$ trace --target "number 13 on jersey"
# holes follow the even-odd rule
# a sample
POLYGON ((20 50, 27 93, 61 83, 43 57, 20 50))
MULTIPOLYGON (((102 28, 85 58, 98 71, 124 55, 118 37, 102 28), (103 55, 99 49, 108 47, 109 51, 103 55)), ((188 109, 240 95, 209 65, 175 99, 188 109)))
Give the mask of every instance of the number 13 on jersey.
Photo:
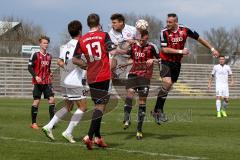
POLYGON ((101 60, 102 55, 102 51, 101 47, 100 42, 92 42, 94 43, 87 44, 86 47, 87 48, 90 60, 90 62, 97 61, 101 60))

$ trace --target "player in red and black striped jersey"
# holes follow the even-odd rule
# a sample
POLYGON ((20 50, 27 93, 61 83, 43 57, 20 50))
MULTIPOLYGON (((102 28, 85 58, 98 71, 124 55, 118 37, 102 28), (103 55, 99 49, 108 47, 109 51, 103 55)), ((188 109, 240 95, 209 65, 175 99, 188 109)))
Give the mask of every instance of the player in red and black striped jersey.
POLYGON ((152 76, 153 70, 153 61, 158 62, 159 55, 157 54, 159 53, 157 47, 153 44, 149 42, 148 41, 149 36, 148 35, 148 31, 144 29, 141 33, 141 39, 137 41, 139 41, 139 43, 135 43, 131 45, 131 48, 128 54, 129 54, 132 61, 132 67, 129 72, 128 76, 128 80, 126 82, 127 95, 125 100, 124 111, 124 129, 128 128, 130 124, 130 115, 132 108, 132 103, 133 97, 135 94, 135 92, 137 92, 139 96, 138 122, 137 129, 137 133, 136 137, 138 141, 139 140, 142 139, 143 135, 142 134, 142 127, 146 111, 146 102, 149 90, 150 80, 152 76))
POLYGON ((30 58, 29 61, 28 65, 28 69, 32 76, 32 84, 34 85, 33 92, 33 97, 34 99, 31 110, 32 122, 31 128, 36 129, 40 128, 37 125, 36 121, 38 110, 39 105, 42 93, 44 94, 44 99, 48 99, 50 119, 54 116, 55 107, 55 103, 53 89, 51 85, 51 79, 52 75, 50 67, 51 67, 52 56, 48 53, 46 51, 48 47, 50 40, 47 36, 43 36, 39 38, 40 48, 40 52, 33 53, 30 58))
POLYGON ((73 60, 73 63, 81 67, 85 67, 84 61, 80 59, 83 55, 85 57, 87 65, 87 81, 89 85, 90 89, 91 97, 95 104, 95 108, 93 112, 91 123, 88 134, 83 140, 87 146, 88 150, 93 148, 93 143, 96 143, 100 147, 107 147, 107 146, 100 134, 100 127, 104 109, 110 97, 108 93, 109 84, 111 76, 110 66, 109 59, 109 52, 111 48, 112 44, 111 40, 108 33, 101 31, 100 20, 99 16, 96 14, 90 14, 87 19, 87 21, 90 31, 84 35, 79 39, 79 44, 76 49, 73 60), (95 137, 94 142, 93 139, 94 135, 95 137))
POLYGON ((163 112, 163 107, 168 94, 168 92, 172 86, 177 80, 179 76, 181 67, 181 61, 184 55, 188 55, 190 53, 188 49, 186 47, 185 49, 185 44, 188 37, 195 39, 203 45, 211 50, 213 56, 218 57, 219 55, 218 51, 213 48, 207 41, 200 37, 198 33, 195 31, 193 31, 187 27, 178 24, 178 18, 176 14, 174 13, 170 13, 172 14, 168 14, 167 21, 167 27, 161 31, 160 42, 161 40, 161 51, 160 55, 161 61, 161 67, 160 76, 162 77, 163 83, 163 84, 158 94, 158 96, 154 111, 152 113, 153 117, 154 116, 157 123, 160 124, 161 121, 165 122, 167 120, 163 112))

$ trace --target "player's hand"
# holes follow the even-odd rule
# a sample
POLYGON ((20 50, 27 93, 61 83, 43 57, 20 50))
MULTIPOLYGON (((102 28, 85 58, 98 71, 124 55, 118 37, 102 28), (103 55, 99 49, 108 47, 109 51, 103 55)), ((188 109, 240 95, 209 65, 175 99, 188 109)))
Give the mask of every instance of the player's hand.
POLYGON ((54 79, 53 74, 51 71, 50 75, 50 79, 53 80, 54 79))
POLYGON ((219 57, 220 54, 219 53, 217 50, 213 49, 212 52, 213 57, 219 57))
POLYGON ((146 63, 147 67, 149 67, 153 64, 154 60, 155 59, 149 59, 149 61, 148 59, 146 63))
POLYGON ((130 39, 128 40, 126 40, 130 45, 136 43, 136 40, 130 39))
POLYGON ((37 83, 41 83, 42 81, 40 77, 36 76, 35 79, 37 82, 37 83))
POLYGON ((190 54, 190 51, 186 48, 184 48, 182 51, 183 56, 184 55, 186 55, 190 54))

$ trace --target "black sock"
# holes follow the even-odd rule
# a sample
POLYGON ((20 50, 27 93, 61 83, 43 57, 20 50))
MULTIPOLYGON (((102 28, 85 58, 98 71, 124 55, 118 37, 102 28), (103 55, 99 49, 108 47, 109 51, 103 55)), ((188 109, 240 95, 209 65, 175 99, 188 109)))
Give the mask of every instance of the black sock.
POLYGON ((37 106, 33 106, 32 105, 31 110, 32 124, 37 122, 36 121, 38 111, 38 107, 37 106))
POLYGON ((146 104, 141 104, 140 106, 139 104, 138 115, 138 120, 137 131, 142 132, 142 127, 144 120, 144 119, 146 112, 146 104))
POLYGON ((157 100, 154 110, 154 112, 159 112, 159 111, 163 113, 164 111, 163 110, 164 106, 168 93, 168 92, 165 88, 161 87, 160 91, 159 91, 157 100))
POLYGON ((125 101, 124 110, 124 121, 130 120, 129 119, 132 108, 132 98, 126 97, 125 101))
POLYGON ((49 107, 49 111, 50 121, 52 119, 55 113, 55 104, 50 104, 49 107))
POLYGON ((101 120, 103 115, 103 112, 101 110, 97 109, 95 109, 92 116, 92 119, 88 134, 90 140, 92 139, 94 134, 96 135, 94 136, 101 138, 100 133, 101 120))

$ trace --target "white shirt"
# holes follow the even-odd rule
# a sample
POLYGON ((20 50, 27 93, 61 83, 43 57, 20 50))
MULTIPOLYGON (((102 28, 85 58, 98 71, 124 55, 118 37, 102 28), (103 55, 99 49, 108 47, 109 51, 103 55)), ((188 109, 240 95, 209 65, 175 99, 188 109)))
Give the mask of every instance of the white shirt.
POLYGON ((66 44, 61 46, 60 49, 60 54, 59 59, 63 60, 65 64, 64 67, 64 69, 61 68, 60 75, 61 73, 61 82, 60 84, 62 87, 71 88, 84 86, 82 84, 83 72, 84 70, 73 64, 72 61, 73 55, 78 42, 78 40, 73 39, 66 43, 66 44))
POLYGON ((215 77, 216 86, 228 86, 228 76, 231 75, 232 75, 232 73, 231 69, 229 65, 223 65, 223 66, 219 64, 214 66, 212 71, 212 75, 216 76, 215 77))
POLYGON ((126 40, 133 39, 135 39, 137 33, 137 29, 135 27, 125 24, 124 28, 123 28, 122 32, 118 32, 113 29, 113 28, 109 31, 109 35, 112 41, 115 45, 117 45, 122 42, 126 40))

